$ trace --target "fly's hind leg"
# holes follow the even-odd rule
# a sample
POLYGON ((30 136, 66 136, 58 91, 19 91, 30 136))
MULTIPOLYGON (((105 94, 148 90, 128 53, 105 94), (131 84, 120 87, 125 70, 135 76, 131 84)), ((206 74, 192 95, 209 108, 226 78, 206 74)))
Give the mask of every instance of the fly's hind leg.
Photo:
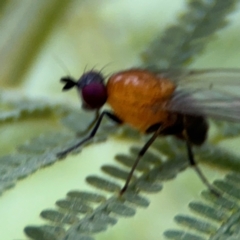
POLYGON ((221 193, 210 183, 201 170, 198 166, 194 158, 194 153, 193 155, 192 147, 189 141, 186 138, 186 144, 187 148, 188 158, 190 164, 194 169, 200 178, 201 180, 207 187, 210 191, 211 192, 218 197, 221 196, 221 193))

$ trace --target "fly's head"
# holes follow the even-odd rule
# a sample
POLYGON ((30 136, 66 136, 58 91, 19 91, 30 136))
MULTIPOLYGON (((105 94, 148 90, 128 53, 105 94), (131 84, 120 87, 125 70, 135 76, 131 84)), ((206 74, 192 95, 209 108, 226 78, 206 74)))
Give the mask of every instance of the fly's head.
POLYGON ((100 72, 92 70, 83 74, 76 82, 72 77, 67 77, 61 78, 61 80, 60 81, 65 84, 63 88, 63 92, 64 91, 68 90, 74 87, 76 87, 82 100, 82 108, 85 110, 95 110, 100 108, 104 105, 107 100, 107 91, 106 87, 104 83, 104 78, 102 74, 100 72))

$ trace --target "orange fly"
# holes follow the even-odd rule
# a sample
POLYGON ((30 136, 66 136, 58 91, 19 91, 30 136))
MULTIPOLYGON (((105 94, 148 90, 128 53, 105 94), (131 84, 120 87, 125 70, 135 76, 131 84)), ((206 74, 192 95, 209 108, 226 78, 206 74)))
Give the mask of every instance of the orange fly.
POLYGON ((120 124, 128 124, 143 133, 152 134, 151 138, 146 142, 140 151, 131 170, 123 188, 120 193, 121 195, 126 191, 134 171, 141 158, 154 141, 160 135, 174 135, 186 142, 188 157, 190 165, 193 166, 203 182, 212 192, 219 194, 207 180, 196 164, 192 149, 192 145, 199 145, 203 144, 207 137, 208 127, 206 117, 234 121, 240 121, 240 95, 238 90, 240 90, 240 70, 233 69, 227 70, 198 70, 194 71, 170 70, 159 72, 150 71, 141 69, 129 69, 111 75, 105 85, 104 78, 100 71, 90 71, 83 74, 78 81, 68 77, 62 78, 61 82, 65 84, 62 90, 68 90, 76 86, 82 100, 82 108, 86 110, 95 110, 99 111, 106 102, 111 106, 112 111, 102 111, 97 117, 88 136, 73 146, 59 153, 58 156, 61 157, 77 148, 84 143, 92 139, 96 133, 104 116, 120 124))

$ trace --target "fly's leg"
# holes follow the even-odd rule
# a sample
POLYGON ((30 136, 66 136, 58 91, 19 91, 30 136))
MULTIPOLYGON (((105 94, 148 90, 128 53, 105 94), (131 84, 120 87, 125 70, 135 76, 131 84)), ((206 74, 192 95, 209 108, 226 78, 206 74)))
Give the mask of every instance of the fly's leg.
POLYGON ((123 122, 120 119, 110 112, 106 111, 103 111, 97 120, 94 127, 93 128, 89 135, 90 136, 88 136, 77 143, 71 147, 65 150, 58 153, 57 154, 58 157, 62 157, 74 150, 78 148, 78 147, 92 139, 95 135, 99 127, 104 116, 107 116, 112 120, 120 124, 123 122))
POLYGON ((94 125, 95 125, 99 118, 100 116, 99 111, 98 109, 95 113, 95 116, 93 120, 92 121, 84 131, 77 133, 77 137, 78 136, 84 135, 90 131, 90 129, 92 129, 94 125))
POLYGON ((207 187, 210 191, 211 192, 218 197, 222 196, 221 195, 221 193, 211 184, 210 184, 208 180, 200 169, 197 165, 196 160, 195 162, 194 156, 190 142, 187 139, 186 142, 188 156, 188 159, 190 164, 194 169, 200 178, 201 180, 207 187))
POLYGON ((145 153, 151 145, 159 135, 161 132, 165 127, 161 126, 157 129, 157 130, 148 141, 147 141, 138 154, 138 155, 133 165, 126 181, 124 186, 123 187, 120 192, 120 195, 122 195, 127 189, 132 177, 135 170, 138 164, 145 153))

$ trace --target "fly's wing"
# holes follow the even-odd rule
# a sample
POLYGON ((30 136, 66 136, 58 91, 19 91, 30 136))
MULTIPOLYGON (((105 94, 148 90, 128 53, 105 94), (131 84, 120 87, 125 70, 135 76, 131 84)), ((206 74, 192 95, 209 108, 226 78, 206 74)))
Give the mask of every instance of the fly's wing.
POLYGON ((184 114, 195 115, 203 115, 218 119, 233 121, 240 121, 240 70, 234 69, 223 70, 219 69, 215 69, 211 70, 180 71, 167 71, 158 75, 167 78, 174 82, 177 87, 172 97, 164 106, 165 110, 184 114))

